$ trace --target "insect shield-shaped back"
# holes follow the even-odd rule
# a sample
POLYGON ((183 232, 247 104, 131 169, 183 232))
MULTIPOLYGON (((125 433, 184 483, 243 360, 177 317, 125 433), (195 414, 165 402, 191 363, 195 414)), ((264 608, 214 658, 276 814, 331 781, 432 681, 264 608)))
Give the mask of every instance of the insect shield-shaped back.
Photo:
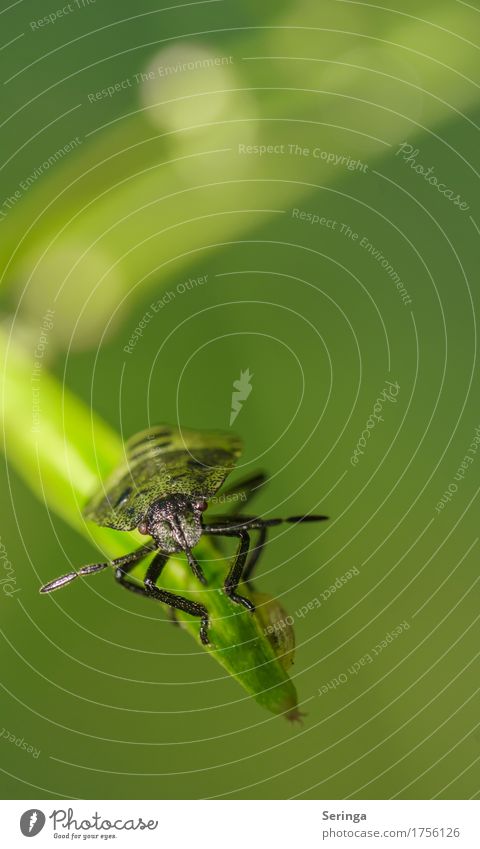
POLYGON ((138 527, 139 533, 151 535, 160 550, 169 553, 173 553, 192 549, 198 542, 202 534, 201 514, 206 507, 206 503, 202 498, 194 499, 182 494, 178 494, 155 502, 148 510, 145 517, 138 527))
POLYGON ((159 425, 134 436, 126 443, 124 461, 110 476, 84 509, 84 517, 101 525, 124 531, 133 530, 146 520, 151 507, 176 495, 181 495, 190 499, 193 505, 200 495, 207 500, 214 496, 234 467, 241 452, 241 442, 234 434, 211 431, 206 432, 174 428, 164 425, 159 425))

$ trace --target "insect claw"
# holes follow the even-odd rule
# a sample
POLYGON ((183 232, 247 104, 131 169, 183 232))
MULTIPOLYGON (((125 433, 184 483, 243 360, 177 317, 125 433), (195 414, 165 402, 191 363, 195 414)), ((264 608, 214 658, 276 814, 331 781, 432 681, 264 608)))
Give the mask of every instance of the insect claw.
POLYGON ((248 599, 233 592, 228 592, 227 590, 227 594, 232 601, 238 604, 243 605, 251 614, 255 613, 255 605, 248 599))

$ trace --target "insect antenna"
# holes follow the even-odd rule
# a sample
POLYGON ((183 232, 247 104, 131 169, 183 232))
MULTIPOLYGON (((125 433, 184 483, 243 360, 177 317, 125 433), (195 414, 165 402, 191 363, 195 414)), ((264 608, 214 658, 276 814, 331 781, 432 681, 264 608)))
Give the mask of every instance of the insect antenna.
POLYGON ((44 585, 40 589, 40 593, 47 593, 58 589, 64 586, 79 577, 91 574, 102 570, 110 565, 110 563, 101 563, 83 567, 77 571, 74 571, 60 577, 59 577, 44 585))

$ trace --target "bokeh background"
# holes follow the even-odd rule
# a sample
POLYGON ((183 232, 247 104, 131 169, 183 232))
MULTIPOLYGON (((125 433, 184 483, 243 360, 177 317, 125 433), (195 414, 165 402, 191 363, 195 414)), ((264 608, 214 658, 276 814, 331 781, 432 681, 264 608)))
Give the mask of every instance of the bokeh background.
MULTIPOLYGON (((281 529, 271 534, 256 586, 275 595, 294 618, 298 652, 292 674, 307 718, 301 728, 266 713, 185 633, 104 574, 48 599, 37 594, 42 582, 100 556, 92 541, 54 514, 19 475, 14 433, 5 438, 2 468, 1 569, 15 580, 13 594, 1 591, 0 784, 4 798, 471 798, 480 793, 478 483, 480 418, 476 341, 480 215, 478 207, 479 9, 476 3, 405 0, 392 8, 350 0, 215 0, 159 6, 151 0, 86 0, 59 8, 45 0, 3 2, 0 16, 1 142, 0 248, 2 332, 31 357, 32 373, 47 369, 124 437, 160 420, 200 428, 229 428, 233 383, 249 368, 252 389, 233 425, 246 443, 240 473, 264 467, 272 478, 254 507, 265 516, 328 512, 329 525, 281 529), (443 194, 411 165, 429 169, 452 195, 443 194), (2 728, 35 749, 30 753, 4 738, 2 728)), ((40 443, 48 437, 49 411, 32 382, 32 421, 19 421, 40 443)))

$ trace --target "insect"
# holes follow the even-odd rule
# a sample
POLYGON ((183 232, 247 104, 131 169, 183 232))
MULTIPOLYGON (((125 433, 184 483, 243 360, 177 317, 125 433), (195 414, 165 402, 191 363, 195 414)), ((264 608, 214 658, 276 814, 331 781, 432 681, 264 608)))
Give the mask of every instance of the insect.
MULTIPOLYGON (((103 487, 84 508, 83 515, 97 524, 121 531, 137 530, 151 540, 129 554, 110 561, 85 566, 41 586, 40 593, 47 593, 61 588, 78 577, 93 574, 113 565, 115 579, 128 590, 157 600, 169 606, 174 612, 177 608, 201 619, 200 637, 203 644, 209 644, 209 618, 206 606, 156 586, 171 553, 184 552, 192 572, 202 584, 206 584, 206 578, 192 551, 203 534, 239 538, 238 546, 224 583, 224 591, 231 600, 253 613, 255 609, 251 601, 237 592, 239 581, 248 582, 266 541, 267 528, 285 522, 321 521, 328 517, 321 515, 296 516, 285 519, 265 519, 240 515, 229 515, 205 522, 203 517, 208 505, 233 469, 241 454, 242 444, 238 437, 230 433, 181 429, 160 425, 143 431, 129 439, 125 446, 125 462, 108 478, 103 487), (138 562, 150 555, 154 550, 155 555, 147 569, 143 586, 129 581, 128 574, 138 562), (260 531, 256 547, 250 551, 250 535, 251 531, 260 531)), ((224 496, 242 495, 244 504, 265 481, 264 473, 257 473, 227 489, 224 496)))

